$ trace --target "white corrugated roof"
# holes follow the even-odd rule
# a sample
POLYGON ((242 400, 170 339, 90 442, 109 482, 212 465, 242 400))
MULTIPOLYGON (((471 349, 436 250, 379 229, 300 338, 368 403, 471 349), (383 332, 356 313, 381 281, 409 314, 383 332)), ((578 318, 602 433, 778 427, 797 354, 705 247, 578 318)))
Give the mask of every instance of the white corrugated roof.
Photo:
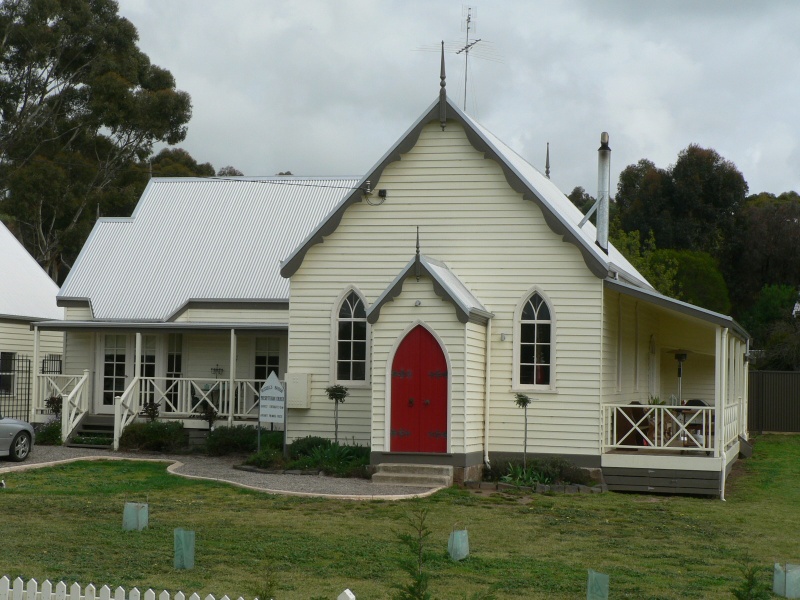
POLYGON ((57 284, 50 278, 35 260, 4 225, 0 222, 0 317, 10 317, 26 319, 63 319, 64 311, 56 305, 57 284))
POLYGON ((95 319, 144 320, 165 321, 190 300, 255 300, 288 302, 290 282, 279 275, 279 263, 357 184, 354 178, 244 178, 217 179, 177 178, 151 179, 131 218, 102 218, 95 226, 61 290, 59 298, 90 298, 95 319))

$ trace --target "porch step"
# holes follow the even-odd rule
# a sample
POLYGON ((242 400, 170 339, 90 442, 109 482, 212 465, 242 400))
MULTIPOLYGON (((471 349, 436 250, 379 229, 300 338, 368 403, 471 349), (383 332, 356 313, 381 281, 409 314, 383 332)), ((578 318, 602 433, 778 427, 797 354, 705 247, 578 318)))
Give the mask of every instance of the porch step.
POLYGON ((372 477, 372 482, 390 485, 415 486, 426 487, 450 487, 453 483, 453 470, 452 466, 396 463, 382 463, 376 466, 376 471, 372 477))
POLYGON ((113 445, 114 425, 114 419, 113 415, 86 415, 74 433, 73 432, 72 440, 92 438, 92 443, 76 443, 72 441, 64 445, 69 447, 92 448, 107 449, 113 445))

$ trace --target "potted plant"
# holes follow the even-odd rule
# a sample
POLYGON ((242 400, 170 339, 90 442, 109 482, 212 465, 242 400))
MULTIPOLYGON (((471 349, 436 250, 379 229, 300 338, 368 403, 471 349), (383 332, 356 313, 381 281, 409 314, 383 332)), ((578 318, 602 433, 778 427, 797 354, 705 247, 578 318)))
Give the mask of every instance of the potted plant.
POLYGON ((326 394, 330 400, 334 401, 335 432, 335 443, 338 443, 338 405, 344 402, 349 393, 347 387, 336 384, 338 385, 333 385, 326 388, 326 394))

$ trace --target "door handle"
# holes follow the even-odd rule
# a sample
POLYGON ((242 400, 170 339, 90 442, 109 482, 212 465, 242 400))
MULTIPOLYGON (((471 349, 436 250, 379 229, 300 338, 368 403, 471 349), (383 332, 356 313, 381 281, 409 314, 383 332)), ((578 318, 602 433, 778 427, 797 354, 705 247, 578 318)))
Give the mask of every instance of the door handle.
POLYGON ((413 407, 414 403, 414 398, 409 398, 409 402, 408 403, 409 407, 413 407))

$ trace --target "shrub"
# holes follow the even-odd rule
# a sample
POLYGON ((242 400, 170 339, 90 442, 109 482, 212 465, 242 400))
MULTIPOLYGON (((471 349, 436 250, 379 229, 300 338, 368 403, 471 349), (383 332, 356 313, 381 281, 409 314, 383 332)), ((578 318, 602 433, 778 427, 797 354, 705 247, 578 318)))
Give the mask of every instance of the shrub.
MULTIPOLYGON (((242 425, 233 427, 223 426, 218 427, 209 433, 206 444, 206 451, 213 456, 219 456, 239 453, 246 454, 256 452, 258 445, 258 429, 252 426, 242 425)), ((267 448, 283 450, 283 431, 261 431, 261 438, 262 449, 267 448)))
POLYGON ((281 452, 273 448, 262 448, 261 452, 251 455, 245 462, 246 465, 267 469, 274 468, 283 468, 283 457, 281 452))
POLYGON ((35 443, 38 445, 62 445, 61 432, 62 426, 60 420, 54 420, 41 425, 36 430, 36 436, 35 443))
POLYGON ((522 461, 518 460, 496 461, 492 462, 489 469, 484 470, 484 480, 491 481, 503 481, 520 485, 531 485, 535 483, 572 484, 588 485, 592 483, 590 475, 587 471, 576 466, 568 460, 558 457, 548 457, 546 458, 538 458, 528 461, 528 466, 524 467, 522 461))
POLYGON ((367 466, 369 464, 370 452, 369 448, 358 446, 348 446, 330 442, 326 440, 327 443, 312 447, 307 454, 300 456, 289 463, 286 468, 295 469, 314 469, 323 471, 330 475, 345 477, 369 477, 367 466))
POLYGON ((153 422, 157 420, 159 416, 160 412, 160 402, 155 402, 151 400, 150 402, 146 403, 141 412, 141 415, 147 418, 149 422, 153 422))
POLYGON ((60 419, 63 405, 62 396, 51 396, 45 399, 45 406, 48 411, 53 414, 55 419, 60 419))
POLYGON ((288 450, 290 459, 296 460, 304 456, 310 455, 313 450, 318 447, 323 447, 332 445, 331 441, 325 438, 311 436, 310 436, 294 440, 289 446, 288 450))
POLYGON ((120 448, 165 452, 174 451, 184 448, 186 444, 182 422, 155 422, 134 423, 125 428, 120 438, 120 448))

